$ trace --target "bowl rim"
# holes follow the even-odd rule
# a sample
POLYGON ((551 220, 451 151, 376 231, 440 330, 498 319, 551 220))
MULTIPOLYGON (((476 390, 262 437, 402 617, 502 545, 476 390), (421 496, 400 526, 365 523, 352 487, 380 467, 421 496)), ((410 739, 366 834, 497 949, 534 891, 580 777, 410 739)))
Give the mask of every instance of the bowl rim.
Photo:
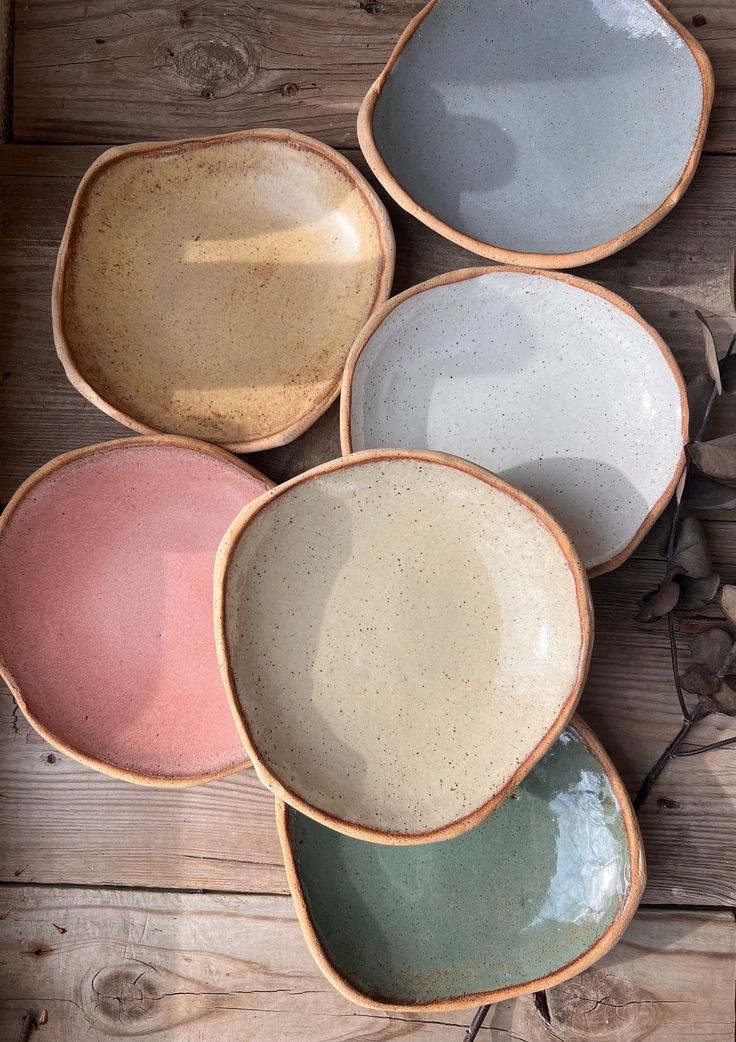
MULTIPOLYGON (((389 297, 394 274, 396 249, 393 229, 386 209, 375 190, 355 166, 338 151, 311 137, 284 128, 257 128, 216 135, 114 146, 104 151, 86 170, 79 183, 72 202, 57 256, 51 295, 52 329, 56 351, 68 379, 78 392, 99 409, 130 429, 145 434, 169 434, 182 437, 191 436, 158 428, 135 417, 107 399, 89 383, 79 367, 72 344, 67 336, 65 322, 65 293, 68 269, 73 258, 90 190, 112 165, 131 157, 149 157, 160 160, 222 144, 235 146, 248 141, 277 143, 304 153, 310 153, 330 163, 362 198, 375 227, 378 240, 377 282, 370 313, 389 297)), ((326 391, 303 412, 279 431, 246 438, 209 442, 232 452, 252 453, 286 445, 312 426, 338 397, 341 380, 341 371, 326 391)))
POLYGON ((393 174, 378 148, 373 129, 374 114, 381 92, 399 57, 438 0, 430 0, 411 21, 399 38, 382 72, 370 87, 361 104, 357 119, 357 132, 359 144, 369 166, 382 186, 402 208, 439 234, 463 248, 480 256, 501 263, 549 269, 577 267, 610 256, 648 232, 677 204, 691 182, 703 148, 715 91, 715 78, 710 60, 703 47, 659 0, 645 0, 682 39, 695 59, 701 78, 702 93, 700 117, 692 148, 678 182, 656 209, 631 228, 600 244, 583 249, 558 253, 544 253, 506 248, 489 243, 462 232, 435 215, 414 199, 393 174))
POLYGON ((607 560, 587 569, 588 578, 593 578, 616 569, 633 553, 662 513, 674 493, 685 466, 685 447, 688 441, 689 413, 686 385, 677 361, 662 337, 638 312, 630 303, 617 294, 598 284, 575 275, 513 265, 465 268, 442 274, 418 284, 390 298, 376 310, 361 331, 349 353, 343 375, 340 406, 340 434, 341 450, 344 455, 353 453, 351 426, 354 375, 360 356, 380 326, 396 308, 415 295, 441 287, 489 275, 516 274, 541 277, 562 283, 598 297, 617 308, 640 325, 659 350, 672 374, 678 389, 681 409, 681 451, 674 471, 666 487, 645 517, 629 542, 624 548, 607 560))
POLYGON ((549 513, 529 496, 478 465, 449 454, 426 450, 379 449, 360 452, 323 463, 283 483, 245 507, 228 529, 217 552, 214 571, 214 625, 217 653, 224 684, 238 730, 259 779, 276 796, 316 820, 344 834, 378 843, 401 845, 417 844, 454 837, 472 828, 490 814, 531 770, 561 733, 575 709, 587 676, 593 645, 594 616, 590 590, 585 570, 569 537, 549 513), (370 827, 320 809, 288 787, 273 771, 252 736, 246 712, 241 704, 232 668, 226 625, 228 579, 232 560, 244 532, 259 513, 296 486, 337 471, 375 462, 409 460, 452 468, 510 496, 534 515, 553 537, 566 562, 575 583, 580 639, 577 668, 574 680, 553 722, 515 771, 480 806, 459 818, 424 832, 398 832, 370 827))
POLYGON ((646 859, 638 821, 627 791, 613 762, 594 732, 576 712, 567 724, 577 732, 589 752, 602 767, 617 800, 625 833, 631 870, 629 886, 621 898, 613 921, 597 940, 582 953, 553 972, 538 978, 493 990, 416 1003, 401 1003, 385 1001, 366 995, 349 982, 331 962, 317 934, 302 885, 289 835, 289 805, 277 798, 275 805, 276 824, 288 883, 302 933, 312 956, 323 974, 332 985, 349 1000, 361 1006, 397 1012, 445 1011, 456 1010, 482 1004, 495 1004, 526 994, 556 986, 587 969, 616 945, 632 920, 643 895, 646 883, 646 859))
MULTIPOLYGON (((88 457, 119 449, 156 446, 183 448, 199 452, 221 462, 225 462, 263 483, 267 493, 275 484, 254 468, 217 446, 179 435, 148 435, 144 436, 127 436, 74 449, 53 458, 35 471, 20 485, 0 515, 0 543, 5 529, 28 494, 48 478, 69 464, 88 457)), ((228 776, 251 766, 247 756, 240 762, 216 771, 182 776, 157 775, 117 766, 77 748, 48 728, 29 707, 0 646, 0 676, 8 686, 25 719, 38 734, 56 750, 87 766, 107 775, 130 782, 156 788, 180 788, 204 783, 228 776)))

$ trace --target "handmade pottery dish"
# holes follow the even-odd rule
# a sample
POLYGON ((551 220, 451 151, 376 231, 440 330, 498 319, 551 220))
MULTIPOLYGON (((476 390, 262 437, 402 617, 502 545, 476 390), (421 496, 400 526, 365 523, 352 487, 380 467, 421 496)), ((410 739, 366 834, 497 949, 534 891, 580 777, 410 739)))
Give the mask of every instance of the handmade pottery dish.
POLYGON ((59 254, 53 289, 53 323, 57 350, 70 381, 96 406, 136 431, 181 434, 216 442, 236 451, 256 451, 288 443, 310 426, 336 398, 345 359, 353 340, 370 313, 390 292, 394 261, 394 237, 385 209, 364 178, 337 152, 314 140, 286 130, 252 130, 217 137, 117 147, 105 152, 86 173, 74 199, 59 254))
POLYGON ((714 74, 704 50, 658 0, 568 0, 562 17, 558 2, 509 3, 504 0, 433 0, 410 22, 382 73, 365 98, 357 120, 360 145, 377 178, 400 205, 436 231, 469 250, 497 261, 553 268, 585 264, 615 252, 649 230, 677 203, 691 180, 702 149, 714 91, 714 74))
POLYGON ((589 728, 576 718, 515 792, 492 816, 462 837, 400 849, 345 837, 277 801, 277 822, 289 883, 303 933, 320 969, 335 987, 359 1005, 398 1010, 444 1010, 482 1003, 494 1003, 559 984, 590 966, 616 943, 633 916, 645 886, 645 860, 636 819, 624 788, 607 755, 589 728))
POLYGON ((342 832, 384 843, 414 843, 453 836, 472 827, 493 810, 551 745, 572 713, 588 669, 592 619, 586 576, 566 535, 537 504, 499 479, 462 459, 426 452, 386 451, 364 453, 326 463, 278 487, 236 518, 220 548, 215 569, 215 630, 222 671, 241 735, 261 780, 285 801, 342 832))
POLYGON ((151 785, 184 785, 210 780, 248 765, 222 686, 212 629, 212 570, 218 543, 241 507, 265 492, 272 484, 247 465, 219 449, 187 439, 158 436, 117 440, 67 453, 45 465, 22 485, 0 518, 0 670, 30 724, 56 748, 93 767, 124 779, 151 785))
POLYGON ((343 453, 370 448, 427 446, 473 460, 526 491, 549 510, 570 535, 591 576, 615 568, 632 552, 671 497, 682 469, 688 425, 686 392, 677 364, 658 334, 623 299, 592 283, 568 275, 513 268, 477 268, 451 272, 410 289, 388 301, 367 324, 350 353, 344 376, 341 406, 341 437, 343 453))

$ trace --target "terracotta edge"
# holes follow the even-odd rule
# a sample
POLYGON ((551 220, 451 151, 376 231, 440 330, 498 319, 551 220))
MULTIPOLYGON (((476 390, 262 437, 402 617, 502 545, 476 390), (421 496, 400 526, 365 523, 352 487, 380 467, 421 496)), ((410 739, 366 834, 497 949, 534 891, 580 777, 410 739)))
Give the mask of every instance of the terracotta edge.
POLYGON ((214 568, 214 624, 217 653, 225 687, 237 727, 258 777, 277 797, 312 818, 344 834, 377 843, 407 845, 452 838, 473 828, 503 802, 549 749, 566 725, 578 702, 586 679, 592 653, 594 617, 591 595, 585 571, 568 536, 548 512, 527 495, 478 465, 448 454, 429 451, 391 449, 387 450, 367 450, 324 463, 285 482, 247 506, 233 522, 218 549, 214 568), (271 502, 297 485, 333 471, 366 463, 402 459, 451 467, 481 480, 488 485, 509 495, 532 512, 538 522, 550 532, 561 550, 575 582, 581 634, 581 640, 575 680, 554 722, 520 766, 488 800, 469 814, 432 830, 420 833, 401 833, 369 828, 358 823, 337 817, 312 805, 288 788, 271 770, 264 760, 252 736, 246 716, 240 704, 231 667, 225 620, 227 578, 233 554, 246 527, 271 502))
MULTIPOLYGON (((59 455, 40 467, 23 482, 0 515, 0 537, 20 504, 33 489, 67 464, 101 452, 126 447, 149 445, 174 446, 196 450, 219 460, 229 463, 263 483, 269 491, 275 484, 248 464, 236 458, 217 446, 179 435, 149 435, 147 436, 125 437, 78 448, 59 455)), ((117 767, 73 747, 50 731, 29 709, 5 659, 0 650, 0 676, 4 679, 27 722, 52 747, 75 760, 104 774, 133 783, 156 788, 181 788, 217 780, 252 766, 248 758, 220 771, 197 775, 174 777, 152 775, 117 767)))
POLYGON ((630 865, 630 884, 612 923, 599 939, 578 957, 549 975, 493 991, 474 993, 447 999, 411 1004, 385 1002, 369 997, 355 988, 331 963, 319 939, 311 918, 298 873, 288 831, 289 808, 284 801, 277 799, 275 806, 276 823, 289 887, 303 935, 312 956, 323 974, 332 985, 349 1000, 361 1006, 395 1012, 451 1011, 483 1004, 495 1004, 526 994, 553 987, 579 974, 600 959, 616 945, 632 920, 642 897, 646 883, 646 865, 642 839, 635 813, 628 794, 614 765, 595 734, 576 713, 568 723, 577 732, 590 753, 601 765, 618 802, 627 842, 630 865))
MULTIPOLYGON (((300 150, 312 152, 331 163, 361 194, 373 218, 378 234, 381 261, 377 268, 377 284, 371 311, 389 297, 395 266, 395 240, 392 226, 385 207, 368 181, 341 153, 317 140, 289 130, 275 128, 247 130, 199 138, 187 138, 163 142, 150 142, 112 147, 101 154, 85 172, 74 195, 57 256, 51 295, 53 335, 57 353, 68 379, 76 390, 99 409, 130 429, 146 434, 163 434, 167 433, 134 418, 101 396, 88 382, 77 365, 72 348, 66 336, 64 320, 64 295, 67 266, 76 241, 87 195, 92 185, 107 167, 128 156, 153 154, 157 157, 203 148, 220 143, 237 143, 242 140, 263 140, 279 142, 300 150)), ((306 412, 280 431, 269 435, 239 441, 216 443, 232 452, 252 453, 286 445, 305 431, 330 407, 339 393, 341 378, 340 373, 324 396, 306 412)))
POLYGON ((632 554, 656 521, 673 495, 685 465, 685 446, 688 440, 689 414, 686 386, 679 367, 672 353, 660 335, 636 310, 628 301, 598 284, 571 274, 524 267, 516 265, 458 269, 432 278, 408 289, 386 301, 371 317, 361 331, 348 356, 343 376, 340 410, 340 439, 343 456, 352 453, 351 419, 352 415, 352 385, 356 367, 362 352, 379 327, 396 308, 409 298, 424 291, 486 275, 513 273, 541 277, 563 282, 580 290, 594 294, 620 310, 639 324, 659 349, 675 380, 679 393, 681 412, 682 447, 672 478, 627 545, 610 559, 588 569, 588 578, 594 578, 617 568, 632 554))
POLYGON ((677 203, 691 182, 703 148, 715 90, 714 74, 709 58, 700 44, 659 0, 646 0, 649 4, 680 36, 691 52, 700 72, 702 88, 701 114, 692 149, 678 182, 658 207, 634 227, 599 245, 582 250, 555 254, 524 252, 496 246, 471 237, 449 225, 419 204, 393 175, 378 149, 373 132, 373 114, 383 86, 402 52, 423 20, 431 11, 438 0, 431 0, 409 24, 400 37, 384 69, 369 90, 360 106, 357 122, 358 141, 370 168, 389 195, 405 210, 442 236, 465 249, 496 262, 546 269, 578 267, 605 258, 628 245, 652 229, 677 203))

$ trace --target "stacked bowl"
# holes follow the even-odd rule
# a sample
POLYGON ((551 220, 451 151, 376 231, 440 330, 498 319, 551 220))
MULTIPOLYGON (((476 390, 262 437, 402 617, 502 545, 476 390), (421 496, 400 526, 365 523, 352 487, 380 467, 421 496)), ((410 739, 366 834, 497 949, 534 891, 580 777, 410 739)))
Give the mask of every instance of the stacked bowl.
POLYGON ((0 667, 28 721, 53 745, 95 768, 141 784, 177 786, 204 782, 251 765, 276 798, 276 817, 286 870, 302 930, 319 966, 335 986, 359 1004, 395 1009, 447 1009, 505 998, 559 983, 592 963, 615 943, 636 909, 646 879, 641 838, 625 789, 597 738, 575 713, 590 661, 594 623, 588 579, 624 562, 670 499, 682 470, 689 418, 682 377, 662 338, 623 299, 589 281, 549 270, 603 258, 645 232, 675 204, 696 169, 712 97, 712 73, 700 48, 653 0, 574 0, 575 15, 561 22, 556 4, 433 0, 408 28, 359 112, 359 141, 376 177, 399 204, 440 234, 503 265, 448 272, 390 298, 395 252, 392 225, 375 191, 345 158, 321 143, 286 130, 252 130, 220 137, 113 148, 94 163, 79 186, 59 254, 52 301, 57 352, 74 387, 137 434, 53 459, 20 488, 0 520, 0 667), (286 445, 321 416, 340 393, 341 459, 329 460, 277 487, 235 455, 286 445))

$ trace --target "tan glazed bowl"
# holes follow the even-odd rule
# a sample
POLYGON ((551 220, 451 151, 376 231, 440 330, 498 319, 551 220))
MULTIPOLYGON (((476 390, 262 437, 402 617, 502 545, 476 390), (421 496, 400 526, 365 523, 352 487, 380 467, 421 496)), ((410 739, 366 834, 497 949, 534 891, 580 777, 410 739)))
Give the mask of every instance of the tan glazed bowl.
POLYGON ((59 356, 73 385, 95 405, 125 425, 143 433, 165 432, 200 438, 243 453, 287 444, 311 425, 337 397, 343 367, 352 342, 372 312, 389 295, 394 269, 394 237, 384 206, 359 172, 340 154, 317 141, 286 130, 253 130, 221 136, 164 143, 137 144, 109 149, 87 171, 75 196, 59 252, 52 297, 54 336, 59 356))
POLYGON ((572 545, 557 523, 533 500, 480 467, 454 457, 420 450, 366 451, 321 465, 274 489, 238 515, 220 546, 215 566, 215 633, 221 669, 241 736, 261 780, 282 800, 338 831, 380 843, 408 844, 452 837, 472 828, 500 804, 555 740, 573 712, 587 672, 593 625, 587 577, 572 545))

